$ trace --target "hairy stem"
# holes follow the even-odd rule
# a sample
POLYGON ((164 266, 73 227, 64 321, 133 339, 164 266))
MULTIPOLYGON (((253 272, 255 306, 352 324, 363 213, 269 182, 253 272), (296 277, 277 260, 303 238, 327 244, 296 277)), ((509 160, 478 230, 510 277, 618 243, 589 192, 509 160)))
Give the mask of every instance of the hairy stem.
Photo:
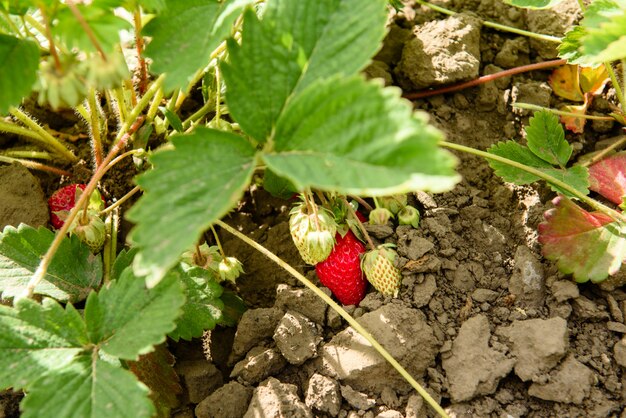
POLYGON ((139 8, 136 8, 133 14, 134 30, 136 47, 138 62, 139 71, 139 75, 138 90, 140 95, 144 94, 147 88, 148 80, 148 73, 146 60, 143 56, 144 45, 144 41, 141 32, 142 27, 141 12, 139 8))
POLYGON ((221 242, 217 233, 217 232, 212 224, 210 227, 210 228, 214 237, 216 244, 223 259, 226 259, 226 255, 221 244, 221 242))
MULTIPOLYGON (((540 34, 504 25, 493 22, 482 20, 482 24, 487 27, 490 27, 498 30, 517 34, 533 38, 540 40, 552 42, 559 43, 561 42, 561 38, 553 36, 548 35, 540 34)), ((432 10, 452 16, 456 15, 457 13, 448 9, 438 6, 434 5, 422 0, 416 0, 416 3, 431 8, 432 10)))
POLYGON ((381 356, 393 366, 403 377, 426 401, 441 417, 449 417, 443 409, 430 395, 391 355, 372 335, 338 304, 305 277, 294 269, 293 267, 264 247, 222 221, 218 220, 216 224, 238 238, 257 250, 284 269, 297 279, 304 285, 311 290, 334 310, 346 320, 348 324, 363 336, 381 356))
POLYGON ((89 115, 90 116, 89 125, 91 135, 93 156, 94 156, 94 167, 97 168, 102 164, 103 152, 100 128, 99 107, 97 103, 98 96, 95 88, 91 87, 88 95, 89 115))
POLYGON ((585 195, 568 184, 539 170, 500 156, 461 145, 452 143, 443 140, 439 145, 448 148, 482 157, 488 159, 500 162, 527 172, 534 175, 547 182, 554 185, 567 192, 576 198, 598 211, 602 212, 616 221, 621 222, 626 222, 626 216, 616 211, 585 195))
POLYGON ((57 52, 54 40, 51 32, 50 25, 45 9, 42 5, 39 8, 44 24, 44 33, 49 43, 49 51, 54 61, 57 72, 61 73, 63 70, 61 62, 57 52))
POLYGON ((122 205, 134 195, 141 190, 139 186, 136 186, 132 189, 121 198, 111 205, 103 210, 99 213, 99 217, 107 214, 118 208, 122 205))
POLYGON ((600 116, 583 114, 579 114, 571 112, 563 111, 531 104, 523 103, 516 103, 511 106, 517 108, 538 111, 544 110, 557 115, 568 116, 576 118, 595 120, 614 120, 614 118, 609 116, 600 116))
POLYGON ((492 74, 482 76, 476 79, 432 90, 421 91, 413 93, 403 94, 404 98, 412 100, 417 99, 424 98, 440 94, 454 92, 486 83, 497 79, 531 71, 544 69, 563 65, 568 62, 564 59, 557 59, 559 60, 554 60, 521 66, 505 70, 492 74))
POLYGON ((8 150, 4 151, 0 154, 8 157, 17 158, 25 158, 45 160, 51 160, 54 158, 50 153, 43 151, 15 150, 8 150))
POLYGON ((90 41, 93 45, 103 60, 103 61, 107 62, 107 58, 105 53, 100 43, 96 37, 93 31, 75 3, 71 0, 67 0, 66 3, 71 12, 74 16, 78 23, 86 34, 90 41))
POLYGON ((119 212, 116 210, 105 219, 105 227, 107 231, 107 239, 103 248, 103 283, 106 284, 111 281, 111 273, 115 260, 117 252, 117 239, 119 224, 119 212))
MULTIPOLYGON (((10 114, 25 125, 36 134, 36 137, 32 135, 24 135, 34 139, 39 139, 42 144, 46 144, 49 148, 53 150, 65 159, 71 162, 75 162, 79 159, 61 143, 49 133, 28 115, 19 109, 12 106, 9 110, 10 114)), ((6 122, 0 121, 0 130, 5 130, 6 122)), ((12 131, 7 129, 8 133, 12 131)))
POLYGON ((353 208, 345 198, 342 198, 343 203, 345 204, 348 210, 350 217, 354 220, 356 224, 363 236, 366 240, 370 250, 375 250, 376 248, 369 234, 364 226, 356 214, 353 208))
POLYGON ((21 164, 27 168, 39 170, 49 172, 58 175, 71 177, 71 173, 57 168, 42 164, 37 162, 15 158, 3 155, 0 155, 0 162, 11 163, 17 162, 21 164))
POLYGON ((616 92, 617 97, 622 109, 622 112, 626 111, 626 101, 620 84, 618 80, 614 70, 609 62, 603 64, 607 70, 612 83, 614 88, 616 92))
POLYGON ((118 142, 122 136, 127 135, 131 125, 132 121, 136 121, 139 117, 139 116, 143 111, 149 104, 152 98, 161 87, 166 74, 161 74, 152 84, 145 94, 139 101, 135 107, 133 108, 118 134, 114 142, 114 144, 118 142))
POLYGON ((63 225, 57 232, 53 241, 45 254, 41 260, 37 269, 31 278, 20 298, 32 298, 37 287, 46 275, 49 265, 70 228, 79 211, 83 209, 87 205, 91 195, 96 188, 98 183, 107 171, 109 167, 108 163, 126 146, 131 135, 140 127, 143 122, 143 118, 138 118, 132 126, 130 130, 122 135, 120 140, 111 149, 101 165, 98 168, 80 196, 74 207, 69 213, 63 225))

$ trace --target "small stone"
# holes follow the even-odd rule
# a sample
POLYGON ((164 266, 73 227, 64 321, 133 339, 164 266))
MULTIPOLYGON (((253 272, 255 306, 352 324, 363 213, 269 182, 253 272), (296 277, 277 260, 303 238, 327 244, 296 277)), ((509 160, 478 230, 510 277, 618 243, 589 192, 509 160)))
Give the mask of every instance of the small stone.
POLYGON ((401 402, 400 402, 396 393, 394 390, 388 387, 385 387, 381 392, 380 398, 383 403, 390 408, 396 408, 400 406, 401 402))
MULTIPOLYGON (((533 81, 529 82, 515 84, 512 89, 511 92, 512 103, 527 103, 549 108, 552 94, 552 90, 548 84, 544 82, 538 82, 533 81)), ((532 114, 532 111, 523 109, 514 109, 513 113, 524 115, 532 114)))
POLYGON ((498 297, 500 293, 487 289, 480 288, 475 290, 472 294, 472 299, 479 303, 487 302, 491 302, 495 301, 498 297))
POLYGON ((522 37, 518 37, 513 39, 507 39, 500 50, 496 55, 494 62, 497 65, 504 68, 511 68, 528 64, 530 60, 528 56, 530 49, 527 38, 522 37))
POLYGON ((244 418, 257 418, 261 417, 270 418, 278 418, 282 417, 297 418, 313 418, 312 412, 299 398, 297 394, 297 388, 295 385, 285 384, 274 378, 270 377, 259 385, 254 391, 250 404, 244 418))
POLYGON ((299 313, 291 311, 286 313, 277 326, 273 337, 279 350, 289 363, 296 365, 300 365, 309 359, 317 355, 317 347, 322 339, 315 324, 306 317, 299 313))
POLYGON ((247 310, 242 316, 238 325, 233 344, 231 359, 231 363, 241 358, 253 347, 257 345, 265 339, 273 336, 276 327, 284 314, 282 310, 274 308, 259 308, 247 310))
POLYGON ((382 225, 373 225, 368 223, 364 224, 365 228, 370 235, 379 240, 384 240, 394 234, 394 230, 390 221, 388 224, 382 225))
POLYGON ((514 359, 507 359, 505 355, 489 347, 489 340, 491 336, 488 319, 483 315, 478 315, 464 322, 457 337, 454 341, 452 349, 441 361, 449 382, 449 392, 454 402, 461 402, 469 400, 477 396, 494 393, 500 379, 507 375, 513 367, 514 359))
POLYGON ((504 336, 512 342, 512 353, 515 358, 515 372, 523 381, 527 381, 554 368, 565 355, 568 347, 568 338, 567 321, 562 318, 556 317, 545 320, 541 319, 533 319, 522 321, 514 321, 509 327, 499 327, 497 333, 504 336))
POLYGON ((275 349, 260 347, 256 347, 249 351, 245 359, 235 364, 230 376, 232 378, 240 378, 244 381, 253 384, 257 383, 266 378, 277 373, 284 368, 287 362, 283 356, 275 349))
POLYGON ((398 245, 397 250, 399 255, 407 258, 411 260, 417 260, 434 248, 434 244, 430 241, 419 236, 420 232, 414 229, 410 229, 406 234, 403 234, 398 237, 398 245))
POLYGON ((607 324, 607 329, 608 329, 613 332, 624 334, 626 334, 626 326, 625 324, 620 322, 608 321, 607 324))
POLYGON ((274 307, 284 311, 292 310, 305 316, 317 324, 323 325, 327 306, 324 301, 317 296, 313 291, 307 288, 292 288, 284 284, 280 284, 277 289, 277 295, 274 307))
MULTIPOLYGON (((566 0, 555 4, 549 8, 538 10, 526 10, 526 22, 529 30, 535 33, 539 33, 561 37, 580 19, 580 8, 577 0, 566 0)), ((538 52, 541 57, 545 59, 553 59, 557 57, 557 43, 542 40, 530 39, 530 44, 533 49, 538 52)))
POLYGON ((180 362, 176 365, 176 369, 181 377, 189 395, 189 400, 193 403, 199 403, 216 389, 222 385, 223 381, 223 377, 219 369, 209 362, 205 360, 189 360, 180 362))
POLYGON ((625 368, 626 368, 626 337, 624 337, 614 345, 613 349, 614 353, 615 361, 621 366, 625 368))
POLYGON ((437 286, 435 276, 431 274, 427 274, 425 277, 423 282, 414 286, 413 301, 416 307, 420 308, 426 306, 429 302, 437 289, 437 286))
POLYGON ((405 414, 406 418, 421 418, 425 416, 424 407, 424 402, 423 398, 419 395, 411 395, 408 400, 406 405, 405 414))
POLYGON ((335 380, 317 373, 316 373, 310 378, 305 400, 305 404, 309 407, 318 411, 330 414, 332 416, 337 416, 339 413, 341 405, 341 396, 339 383, 335 380))
POLYGON ((573 300, 572 304, 573 310, 577 317, 581 319, 595 321, 601 321, 608 320, 610 317, 608 312, 598 305, 593 301, 583 296, 579 296, 579 297, 573 300))
POLYGON ((518 246, 514 257, 515 263, 514 271, 509 283, 509 292, 516 296, 516 304, 525 307, 538 307, 544 304, 545 298, 545 282, 544 278, 543 267, 540 261, 531 251, 527 246, 518 246))
POLYGON ((566 301, 570 299, 574 299, 580 296, 578 285, 573 282, 564 280, 560 280, 553 283, 551 287, 552 292, 557 302, 561 303, 566 301))
POLYGON ((615 321, 623 323, 624 319, 623 314, 616 299, 610 294, 606 294, 606 298, 609 309, 609 311, 611 315, 615 321))
POLYGON ((393 410, 388 410, 382 412, 375 416, 375 418, 404 418, 404 416, 399 411, 393 410))
POLYGON ((195 409, 196 418, 221 418, 225 417, 234 418, 242 418, 246 412, 252 395, 252 389, 234 381, 231 381, 214 392, 199 403, 195 409))
POLYGON ((550 401, 568 403, 581 404, 585 398, 590 392, 595 379, 593 371, 570 355, 554 374, 550 376, 548 382, 544 384, 533 383, 528 390, 529 395, 545 400, 550 401))
POLYGON ((341 386, 341 392, 342 396, 350 405, 356 409, 365 411, 371 408, 376 405, 376 400, 368 397, 365 393, 362 393, 355 390, 349 385, 344 385, 346 386, 341 386))
POLYGON ((332 329, 337 329, 341 327, 342 325, 342 317, 333 309, 329 309, 327 314, 327 318, 326 325, 332 329))

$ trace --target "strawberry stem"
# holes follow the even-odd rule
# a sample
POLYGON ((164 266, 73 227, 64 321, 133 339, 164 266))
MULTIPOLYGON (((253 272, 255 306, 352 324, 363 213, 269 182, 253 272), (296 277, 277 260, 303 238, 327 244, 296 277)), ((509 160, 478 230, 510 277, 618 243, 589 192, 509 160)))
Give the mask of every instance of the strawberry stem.
POLYGON ((45 254, 41 260, 37 269, 31 278, 22 294, 18 298, 31 298, 34 294, 35 289, 45 276, 50 263, 70 228, 79 211, 86 207, 91 195, 96 188, 99 181, 109 169, 109 162, 127 145, 131 135, 142 125, 144 118, 140 116, 132 125, 129 131, 123 134, 118 142, 111 149, 101 165, 98 168, 85 188, 74 208, 71 209, 66 220, 62 227, 58 230, 53 241, 45 254))
POLYGON ((212 232, 221 255, 223 259, 226 259, 226 255, 221 244, 218 234, 213 225, 211 225, 210 228, 212 232))
POLYGON ((482 76, 476 79, 432 90, 418 91, 418 92, 403 94, 404 98, 411 100, 419 99, 441 94, 459 91, 468 88, 483 84, 497 79, 531 71, 544 69, 563 65, 568 62, 564 59, 558 59, 521 66, 497 72, 497 73, 482 76))
POLYGON ((374 210, 373 209, 371 205, 362 198, 359 196, 353 195, 348 196, 356 201, 367 210, 370 211, 374 210))
POLYGON ((582 166, 586 167, 591 165, 603 159, 609 153, 625 144, 626 144, 626 136, 620 136, 619 139, 609 146, 604 149, 600 151, 590 159, 580 164, 582 166))
POLYGON ((614 120, 614 118, 610 116, 600 116, 583 114, 579 114, 545 107, 531 104, 523 103, 516 103, 511 106, 515 108, 524 109, 538 111, 546 111, 557 115, 573 117, 574 118, 579 118, 593 120, 614 120))
POLYGON ((532 174, 554 185, 567 192, 576 198, 588 204, 592 208, 605 214, 618 222, 626 223, 626 217, 620 213, 585 195, 568 184, 552 176, 534 168, 500 156, 461 145, 452 143, 446 141, 442 141, 438 144, 444 147, 494 160, 514 167, 532 174))
MULTIPOLYGON (((355 221, 357 226, 365 238, 367 243, 371 250, 375 250, 376 248, 370 236, 360 220, 357 216, 353 208, 349 203, 346 198, 342 198, 343 203, 348 209, 349 216, 355 221)), ((376 203, 376 199, 374 198, 374 199, 376 203)))
POLYGON ((93 31, 74 2, 71 0, 67 0, 66 3, 71 12, 83 30, 86 34, 90 41, 96 49, 104 62, 108 61, 106 55, 100 43, 96 37, 93 31))
POLYGON ((102 216, 106 215, 114 210, 118 208, 122 205, 135 194, 140 191, 140 186, 136 186, 132 189, 121 198, 111 205, 99 212, 98 216, 102 217, 102 216))
POLYGON ((98 96, 95 88, 91 87, 88 95, 89 117, 89 127, 92 144, 92 150, 94 158, 94 170, 98 168, 102 162, 103 155, 103 151, 101 138, 99 113, 100 109, 97 103, 98 96))
MULTIPOLYGON (((39 5, 39 10, 41 14, 44 25, 44 32, 45 36, 48 41, 49 45, 49 51, 53 58, 55 64, 55 68, 58 73, 62 73, 63 71, 62 65, 57 51, 51 31, 50 27, 50 23, 44 7, 39 5)), ((28 14, 25 16, 29 16, 28 14)))
POLYGON ((67 171, 46 165, 36 162, 7 156, 3 155, 0 155, 0 162, 4 162, 10 164, 16 162, 20 163, 27 168, 39 170, 49 172, 58 175, 71 177, 71 173, 67 172, 67 171))
MULTIPOLYGON (((549 35, 539 34, 509 26, 504 25, 489 21, 483 20, 481 18, 482 25, 488 27, 498 30, 517 34, 545 41, 559 43, 561 42, 561 38, 549 35)), ((438 12, 451 16, 457 15, 457 13, 448 9, 434 5, 422 0, 416 0, 416 3, 427 7, 438 12)))
POLYGON ((607 62, 608 63, 604 63, 605 67, 607 70, 612 83, 616 93, 616 95, 623 111, 626 110, 626 101, 620 84, 617 78, 614 70, 611 64, 607 62))
POLYGON ((141 12, 139 7, 136 7, 133 16, 134 30, 139 72, 138 90, 140 95, 144 94, 147 88, 148 80, 148 73, 146 61, 143 56, 144 42, 143 38, 141 34, 142 25, 141 12))
POLYGON ((305 286, 311 290, 341 316, 347 321, 349 325, 365 338, 372 346, 392 367, 398 371, 401 375, 424 399, 441 417, 449 418, 449 416, 443 409, 430 395, 408 372, 403 366, 399 364, 387 350, 361 325, 347 312, 329 296, 323 292, 309 280, 297 271, 290 265, 273 253, 253 240, 222 221, 217 219, 216 224, 266 256, 297 279, 305 286))
POLYGON ((103 249, 103 283, 105 284, 110 283, 112 267, 115 261, 117 252, 117 239, 119 223, 119 211, 115 210, 105 220, 105 227, 107 231, 107 237, 103 249))

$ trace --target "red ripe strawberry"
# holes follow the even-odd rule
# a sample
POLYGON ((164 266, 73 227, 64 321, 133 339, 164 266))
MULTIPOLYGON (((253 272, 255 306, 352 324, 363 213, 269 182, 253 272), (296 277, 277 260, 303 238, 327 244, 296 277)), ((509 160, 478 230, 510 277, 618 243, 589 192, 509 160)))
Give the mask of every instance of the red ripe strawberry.
POLYGON ((340 302, 345 305, 358 305, 365 295, 367 283, 362 273, 360 255, 365 252, 366 248, 364 244, 356 238, 357 237, 349 230, 343 238, 340 234, 336 234, 336 243, 330 255, 323 261, 316 265, 316 271, 321 283, 330 289, 340 302))
POLYGON ((53 193, 53 195, 49 198, 48 202, 51 218, 51 223, 54 228, 57 229, 61 228, 64 224, 69 212, 75 205, 80 196, 81 191, 77 193, 77 189, 84 190, 86 186, 85 184, 71 184, 60 189, 53 193))

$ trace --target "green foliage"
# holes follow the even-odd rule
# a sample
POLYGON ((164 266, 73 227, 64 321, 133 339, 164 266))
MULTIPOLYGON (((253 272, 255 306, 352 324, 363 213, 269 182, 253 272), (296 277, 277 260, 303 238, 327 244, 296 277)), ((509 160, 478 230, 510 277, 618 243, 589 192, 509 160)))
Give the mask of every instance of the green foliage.
POLYGON ((19 39, 10 35, 0 34, 0 114, 6 114, 11 106, 18 106, 24 96, 28 95, 32 88, 36 80, 36 74, 39 63, 39 49, 36 43, 32 41, 23 39, 19 39))
POLYGON ((104 416, 129 417, 151 417, 155 408, 150 402, 147 388, 130 373, 121 367, 120 359, 134 359, 152 350, 152 346, 165 340, 165 334, 172 331, 184 300, 181 285, 175 276, 169 275, 151 290, 146 289, 144 281, 136 277, 127 268, 118 280, 111 283, 98 293, 91 293, 86 302, 84 319, 70 303, 64 308, 51 299, 44 299, 42 305, 28 299, 19 300, 13 308, 0 305, 0 387, 25 388, 29 392, 22 405, 24 416, 39 416, 44 411, 51 416, 65 417, 104 416))
POLYGON ((151 36, 152 40, 146 49, 145 55, 153 60, 152 70, 157 73, 166 73, 165 88, 169 92, 175 88, 184 88, 191 80, 197 71, 209 64, 211 52, 218 47, 219 43, 229 35, 232 24, 244 7, 254 1, 250 0, 228 0, 223 2, 216 0, 165 0, 166 6, 165 10, 147 24, 143 32, 146 36, 151 36))
POLYGON ((202 336, 204 330, 214 329, 216 325, 221 322, 224 304, 220 299, 223 290, 221 286, 217 283, 215 275, 209 271, 198 267, 194 267, 186 270, 180 269, 177 272, 178 279, 185 285, 186 302, 183 308, 183 314, 177 319, 177 326, 175 330, 169 333, 169 337, 176 341, 181 338, 187 340, 202 336))
MULTIPOLYGON (((93 255, 87 246, 75 236, 64 238, 55 256, 52 260, 44 278, 36 288, 35 293, 52 297, 59 301, 66 302, 77 302, 85 299, 92 289, 97 289, 102 279, 102 260, 100 255, 93 255)), ((55 235, 52 231, 42 227, 38 229, 22 224, 17 229, 8 225, 0 235, 0 291, 3 298, 12 298, 19 295, 23 292, 53 240, 55 235)))
MULTIPOLYGON (((571 146, 565 141, 563 129, 559 122, 557 117, 546 111, 542 111, 535 114, 526 130, 528 147, 520 145, 513 141, 501 142, 492 146, 488 152, 535 169, 566 183, 584 195, 588 194, 589 181, 587 168, 580 166, 576 166, 569 168, 564 168, 572 152, 571 146), (552 166, 558 165, 559 169, 552 166)), ((539 176, 504 162, 493 160, 489 160, 490 165, 498 175, 506 181, 521 185, 532 183, 541 179, 539 176)), ((554 184, 550 183, 550 187, 557 192, 570 196, 571 194, 554 184)))
POLYGON ((505 0, 505 3, 518 7, 530 9, 543 9, 550 8, 561 2, 563 0, 505 0))
POLYGON ((255 149, 242 138, 233 134, 199 127, 192 134, 176 135, 171 138, 173 148, 155 153, 150 160, 156 168, 139 177, 138 183, 146 192, 140 200, 127 214, 128 218, 138 224, 131 233, 131 240, 142 249, 133 262, 138 275, 149 275, 148 282, 152 286, 176 263, 181 253, 194 245, 204 230, 234 207, 249 183, 255 166, 255 149))

